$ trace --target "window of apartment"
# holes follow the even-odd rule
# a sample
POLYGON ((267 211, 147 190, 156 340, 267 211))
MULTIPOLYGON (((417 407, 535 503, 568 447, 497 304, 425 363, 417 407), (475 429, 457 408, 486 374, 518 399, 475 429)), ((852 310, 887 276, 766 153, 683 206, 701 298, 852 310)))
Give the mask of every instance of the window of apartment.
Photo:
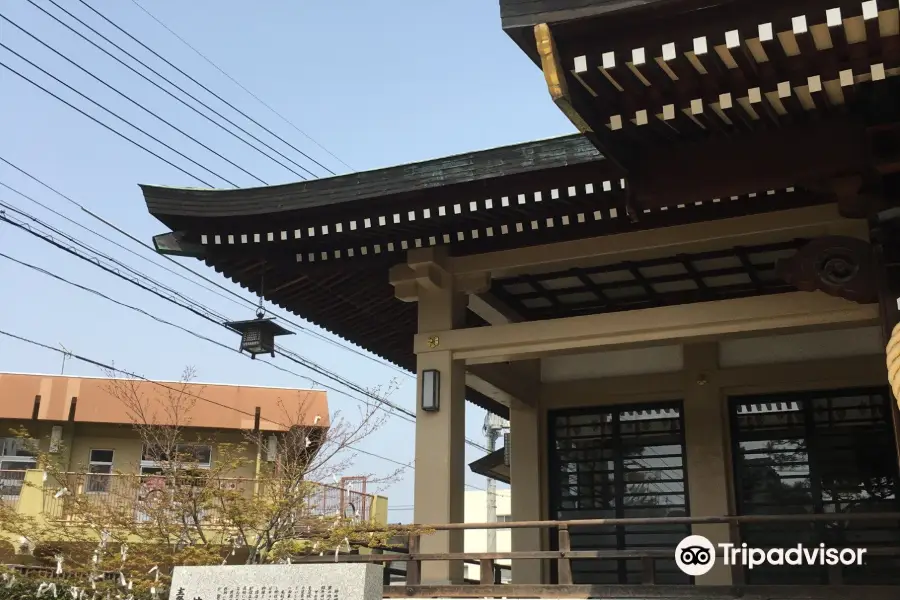
POLYGON ((108 493, 110 489, 114 452, 113 450, 93 449, 90 452, 90 456, 86 491, 90 493, 108 493))
MULTIPOLYGON (((35 464, 35 454, 30 450, 26 441, 20 438, 0 438, 0 460, 4 463, 8 463, 10 469, 16 469, 15 464, 35 464)), ((27 469, 32 467, 23 467, 27 469)))
MULTIPOLYGON (((885 388, 875 388, 734 398, 729 401, 732 435, 736 505, 740 514, 800 514, 854 512, 859 513, 897 512, 900 485, 894 441, 890 392, 885 388)), ((741 527, 742 541, 752 546, 785 547, 801 543, 807 546, 865 547, 900 546, 900 532, 895 521, 847 521, 836 523, 811 523, 807 522, 745 525, 741 527)), ((827 567, 781 569, 760 567, 746 573, 748 584, 827 584, 827 567)), ((899 582, 897 558, 873 556, 870 552, 864 567, 843 568, 844 583, 895 584, 899 582)))
POLYGON ((496 520, 497 522, 506 523, 513 521, 511 515, 497 515, 496 520))
POLYGON ((36 467, 36 461, 33 453, 29 450, 26 442, 19 438, 0 438, 0 497, 15 497, 19 495, 24 481, 25 471, 36 467))
MULTIPOLYGON (((685 454, 681 401, 661 404, 602 407, 552 412, 549 417, 550 493, 552 518, 560 520, 615 518, 689 516, 686 487, 685 454)), ((618 527, 578 527, 569 529, 572 549, 602 550, 674 547, 691 531, 688 525, 637 525, 618 527)), ((641 565, 638 559, 617 560, 573 560, 572 565, 574 582, 581 584, 614 584, 637 583, 641 582, 641 565)), ((662 583, 689 583, 690 579, 678 570, 673 560, 656 560, 657 582, 662 583)))
POLYGON ((142 451, 141 468, 141 474, 154 474, 161 473, 165 464, 171 460, 178 460, 186 466, 203 469, 209 469, 211 465, 211 446, 202 444, 177 444, 175 451, 175 456, 170 458, 167 452, 160 448, 145 443, 142 451))

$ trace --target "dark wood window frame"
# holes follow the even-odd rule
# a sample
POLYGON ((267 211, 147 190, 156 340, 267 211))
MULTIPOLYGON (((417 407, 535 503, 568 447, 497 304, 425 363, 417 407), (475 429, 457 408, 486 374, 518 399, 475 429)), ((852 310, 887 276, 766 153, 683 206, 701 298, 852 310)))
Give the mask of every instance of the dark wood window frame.
MULTIPOLYGON (((681 478, 659 480, 681 485, 682 490, 671 493, 684 497, 683 505, 672 505, 686 515, 690 515, 690 502, 688 486, 687 451, 685 437, 685 421, 683 401, 669 401, 605 405, 582 408, 547 411, 548 443, 549 490, 548 507, 551 519, 555 519, 565 510, 562 506, 562 482, 553 475, 562 472, 561 452, 556 450, 556 445, 559 440, 557 423, 559 418, 612 415, 608 447, 612 452, 612 460, 614 472, 612 483, 615 489, 614 510, 616 517, 623 517, 626 509, 622 500, 626 497, 625 464, 629 459, 622 454, 623 442, 621 434, 622 415, 650 411, 664 412, 674 410, 678 416, 667 418, 678 423, 677 437, 680 448, 680 466, 665 468, 666 472, 681 471, 681 478)), ((617 579, 619 583, 635 583, 640 573, 628 568, 628 560, 617 560, 617 579)), ((627 548, 625 528, 619 527, 616 531, 616 548, 623 549, 627 548)), ((678 573, 673 574, 674 580, 666 583, 693 583, 692 579, 678 573)), ((551 531, 550 539, 551 549, 557 549, 556 535, 551 531)), ((577 528, 572 529, 573 549, 577 549, 577 528)), ((557 581, 555 562, 551 564, 551 581, 557 581)), ((679 531, 678 536, 690 534, 690 527, 685 524, 683 534, 679 531)), ((575 575, 577 584, 578 573, 577 569, 575 575)), ((632 531, 631 534, 646 533, 632 531)), ((660 458, 669 458, 668 454, 660 458)), ((638 505, 631 509, 640 509, 638 505)))
MULTIPOLYGON (((895 512, 900 510, 900 473, 897 473, 891 405, 894 400, 885 385, 826 390, 731 396, 728 400, 734 505, 737 514, 781 513, 798 512, 806 506, 814 513, 833 512, 839 504, 851 504, 849 500, 827 490, 829 483, 838 490, 841 470, 838 458, 849 456, 859 460, 857 454, 872 450, 828 440, 863 434, 870 440, 878 433, 893 470, 894 481, 885 483, 893 494, 893 499, 877 499, 883 504, 893 502, 895 512), (869 397, 865 405, 873 416, 870 420, 846 419, 849 408, 835 404, 835 400, 869 397), (785 425, 767 436, 765 426, 747 427, 755 414, 758 423, 765 423, 765 415, 784 414, 785 425), (778 485, 788 496, 779 498, 767 490, 766 480, 778 477, 778 485), (860 424, 864 432, 835 430, 835 424, 860 424), (771 494, 770 501, 747 502, 752 484, 764 501, 771 494), (748 448, 754 442, 766 442, 766 448, 748 448), (751 461, 758 462, 752 466, 763 474, 754 474, 747 465, 751 461), (786 453, 787 458, 772 458, 786 453), (803 487, 803 479, 808 479, 807 487, 803 487), (795 449, 785 448, 793 443, 795 449)), ((784 524, 777 529, 770 526, 745 526, 740 528, 741 541, 751 544, 793 546, 800 542, 798 531, 808 527, 813 530, 802 534, 811 536, 816 546, 820 541, 833 545, 873 545, 862 540, 872 528, 899 526, 880 522, 858 524, 859 531, 830 529, 827 523, 797 525, 798 532, 784 524), (783 533, 784 541, 777 539, 783 533)), ((756 569, 743 575, 748 583, 827 583, 826 569, 811 569, 803 574, 773 571, 768 574, 756 569), (789 576, 795 580, 764 580, 789 576)), ((857 575, 847 569, 846 579, 872 580, 874 575, 860 571, 857 575)), ((881 567, 889 578, 892 567, 881 567)))

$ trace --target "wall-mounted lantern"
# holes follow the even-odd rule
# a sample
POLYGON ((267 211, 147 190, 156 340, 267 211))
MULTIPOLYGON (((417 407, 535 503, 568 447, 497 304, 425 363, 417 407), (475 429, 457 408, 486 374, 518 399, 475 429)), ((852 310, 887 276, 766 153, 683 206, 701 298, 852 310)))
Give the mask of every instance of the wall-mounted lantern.
POLYGON ((423 410, 429 412, 435 412, 439 410, 440 404, 440 371, 431 369, 422 371, 421 376, 421 405, 423 410))

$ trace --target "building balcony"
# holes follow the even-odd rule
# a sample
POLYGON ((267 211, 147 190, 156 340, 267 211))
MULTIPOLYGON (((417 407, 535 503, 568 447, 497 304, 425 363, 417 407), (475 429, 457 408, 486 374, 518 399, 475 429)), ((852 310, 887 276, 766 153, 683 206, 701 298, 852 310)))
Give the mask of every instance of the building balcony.
MULTIPOLYGON (((61 481, 53 481, 40 470, 0 471, 0 502, 15 509, 17 513, 53 522, 76 525, 84 514, 116 516, 119 520, 132 514, 135 523, 149 521, 154 512, 167 505, 176 506, 181 497, 188 499, 192 496, 191 475, 186 475, 183 482, 172 482, 170 478, 154 475, 65 473, 58 477, 61 481)), ((387 523, 387 498, 318 483, 309 483, 305 501, 297 516, 298 527, 306 520, 322 517, 350 517, 379 526, 387 523)), ((264 496, 266 480, 228 478, 214 481, 226 494, 217 497, 227 499, 232 493, 237 498, 249 499, 264 496)), ((204 506, 199 510, 200 521, 213 527, 226 523, 220 511, 212 506, 204 506)), ((209 481, 203 484, 208 489, 209 481)))

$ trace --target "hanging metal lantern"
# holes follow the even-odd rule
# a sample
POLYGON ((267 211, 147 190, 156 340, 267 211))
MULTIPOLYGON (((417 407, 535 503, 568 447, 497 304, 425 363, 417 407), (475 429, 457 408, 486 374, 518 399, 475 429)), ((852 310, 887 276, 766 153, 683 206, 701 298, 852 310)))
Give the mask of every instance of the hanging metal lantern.
POLYGON ((270 354, 273 358, 275 355, 275 343, 273 339, 277 336, 288 335, 293 333, 274 322, 275 318, 264 318, 265 310, 263 305, 264 293, 264 280, 265 266, 260 278, 259 303, 256 314, 256 319, 250 320, 224 323, 227 327, 241 334, 240 352, 248 352, 254 360, 258 354, 270 354))
POLYGON ((277 336, 294 334, 274 322, 274 318, 264 318, 260 315, 255 319, 251 320, 225 323, 227 327, 241 334, 240 351, 249 353, 254 360, 258 354, 270 354, 273 358, 275 355, 275 345, 274 338, 277 336))

